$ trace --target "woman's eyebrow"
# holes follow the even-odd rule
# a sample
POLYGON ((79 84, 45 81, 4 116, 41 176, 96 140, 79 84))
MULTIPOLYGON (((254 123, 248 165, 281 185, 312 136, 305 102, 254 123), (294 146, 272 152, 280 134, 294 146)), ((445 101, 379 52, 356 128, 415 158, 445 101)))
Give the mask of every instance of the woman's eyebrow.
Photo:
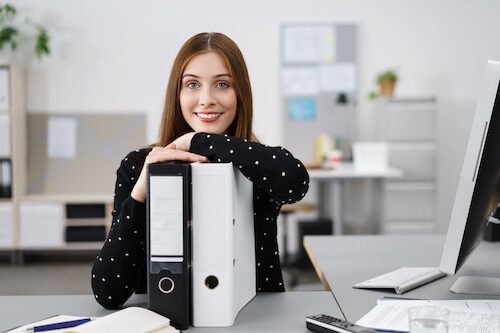
MULTIPOLYGON (((227 73, 223 74, 220 74, 214 75, 214 78, 227 77, 231 77, 229 78, 233 77, 229 74, 225 74, 227 73)), ((189 77, 200 78, 200 77, 194 74, 191 74, 187 73, 182 76, 182 78, 189 77)))
POLYGON ((199 76, 192 74, 191 74, 187 73, 189 74, 185 74, 181 77, 184 78, 189 76, 190 77, 199 78, 199 76))

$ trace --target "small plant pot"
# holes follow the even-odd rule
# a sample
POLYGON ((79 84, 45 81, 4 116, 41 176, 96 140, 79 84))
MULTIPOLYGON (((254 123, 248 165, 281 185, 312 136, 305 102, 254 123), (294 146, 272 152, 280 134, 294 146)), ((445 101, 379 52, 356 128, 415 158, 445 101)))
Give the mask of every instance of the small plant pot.
POLYGON ((380 94, 384 96, 392 96, 394 92, 394 88, 395 86, 396 80, 389 79, 385 79, 380 81, 380 94))

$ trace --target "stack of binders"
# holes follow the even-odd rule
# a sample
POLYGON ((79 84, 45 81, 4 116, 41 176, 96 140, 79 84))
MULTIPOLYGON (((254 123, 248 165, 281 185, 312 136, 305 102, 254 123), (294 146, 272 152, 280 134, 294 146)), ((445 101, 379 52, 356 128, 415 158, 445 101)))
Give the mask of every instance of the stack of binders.
POLYGON ((238 313, 256 294, 255 249, 253 217, 253 184, 230 163, 196 163, 192 164, 172 163, 162 163, 148 165, 148 290, 149 308, 170 318, 174 327, 185 330, 191 324, 198 327, 223 327, 232 326, 238 313))

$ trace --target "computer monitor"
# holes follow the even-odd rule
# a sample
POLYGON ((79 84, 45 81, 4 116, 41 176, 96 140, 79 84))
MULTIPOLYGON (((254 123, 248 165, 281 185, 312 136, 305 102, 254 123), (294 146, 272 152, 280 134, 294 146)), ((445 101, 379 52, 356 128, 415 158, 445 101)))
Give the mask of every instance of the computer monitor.
MULTIPOLYGON (((463 164, 440 266, 440 270, 445 273, 454 275, 462 266, 482 240, 486 227, 498 205, 500 196, 500 62, 488 61, 466 152, 463 164)), ((500 279, 473 277, 459 277, 450 290, 459 293, 467 293, 500 295, 500 279)))

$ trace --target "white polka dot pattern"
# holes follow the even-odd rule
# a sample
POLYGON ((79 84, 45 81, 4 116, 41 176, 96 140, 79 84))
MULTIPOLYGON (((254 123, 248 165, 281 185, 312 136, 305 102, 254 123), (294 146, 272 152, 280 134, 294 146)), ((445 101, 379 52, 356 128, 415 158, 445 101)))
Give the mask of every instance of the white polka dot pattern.
MULTIPOLYGON (((233 162, 245 176, 254 182, 254 212, 256 247, 257 288, 260 291, 284 291, 277 241, 277 217, 282 204, 296 202, 304 196, 308 189, 309 177, 303 165, 282 147, 273 147, 225 135, 198 133, 193 138, 191 144, 191 152, 206 156, 212 162, 233 162)), ((104 307, 110 309, 117 308, 127 300, 133 292, 146 292, 146 259, 145 240, 146 208, 144 204, 131 199, 130 193, 139 176, 146 157, 151 149, 142 149, 129 153, 122 162, 117 172, 112 227, 92 270, 92 286, 96 300, 104 307)))

